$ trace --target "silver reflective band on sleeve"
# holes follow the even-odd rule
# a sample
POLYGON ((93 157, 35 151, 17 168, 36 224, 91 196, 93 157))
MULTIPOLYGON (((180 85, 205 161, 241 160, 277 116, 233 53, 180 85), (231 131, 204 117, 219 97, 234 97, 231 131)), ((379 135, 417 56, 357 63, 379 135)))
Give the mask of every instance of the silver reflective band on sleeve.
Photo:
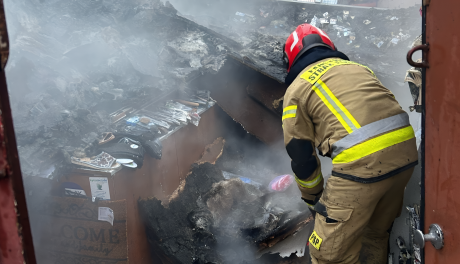
POLYGON ((332 145, 332 160, 339 154, 343 151, 352 147, 368 139, 395 129, 410 125, 409 120, 408 114, 406 112, 390 117, 368 124, 349 134, 332 145))

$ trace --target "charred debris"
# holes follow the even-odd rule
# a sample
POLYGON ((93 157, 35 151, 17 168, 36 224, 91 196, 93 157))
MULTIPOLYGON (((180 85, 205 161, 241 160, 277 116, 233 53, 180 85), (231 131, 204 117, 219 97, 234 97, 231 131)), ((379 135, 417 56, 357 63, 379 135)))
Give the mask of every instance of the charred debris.
POLYGON ((139 209, 145 225, 151 253, 164 263, 301 263, 308 263, 308 253, 299 255, 305 257, 299 258, 294 254, 283 261, 279 255, 262 254, 277 243, 313 223, 306 206, 299 198, 300 193, 294 183, 284 192, 269 191, 269 181, 287 169, 280 166, 266 164, 279 164, 277 154, 270 154, 268 147, 252 136, 247 136, 241 127, 239 136, 227 136, 231 139, 220 148, 221 156, 214 162, 198 162, 193 165, 189 174, 166 202, 153 198, 139 200, 139 209), (236 140, 243 144, 235 144, 236 140), (262 159, 260 153, 265 153, 262 159))
MULTIPOLYGON (((113 174, 123 167, 112 157, 132 160, 138 166, 142 166, 143 153, 161 160, 161 141, 176 130, 190 123, 199 125, 199 115, 217 103, 232 117, 231 105, 225 105, 225 97, 214 102, 213 95, 227 79, 236 79, 240 76, 220 74, 227 63, 237 63, 243 72, 255 71, 277 81, 280 91, 273 90, 278 96, 268 96, 262 91, 262 106, 268 108, 283 94, 285 71, 282 65, 282 46, 288 35, 301 23, 309 22, 323 29, 350 59, 369 66, 386 86, 402 85, 404 78, 404 59, 408 48, 421 31, 417 23, 418 7, 400 10, 358 9, 330 6, 264 1, 194 1, 176 0, 171 3, 157 0, 84 0, 78 1, 56 0, 6 0, 5 4, 10 35, 11 53, 6 71, 23 174, 53 179, 70 171, 98 170, 113 174), (96 162, 89 157, 97 156, 106 163, 96 162)), ((226 143, 221 156, 216 163, 195 164, 167 204, 153 198, 139 201, 141 214, 144 219, 151 250, 167 263, 256 263, 257 254, 295 232, 309 221, 305 204, 300 203, 299 195, 294 187, 287 192, 273 193, 266 190, 267 180, 287 172, 252 160, 250 156, 259 156, 256 152, 269 153, 268 147, 249 136, 261 146, 257 148, 244 137, 226 143), (246 145, 251 146, 253 155, 241 156, 235 149, 246 145), (243 182, 241 176, 250 178, 251 182, 243 182)), ((273 261, 262 258, 261 263, 273 261)), ((134 166, 126 162, 125 167, 134 166)))
MULTIPOLYGON (((55 172, 70 166, 72 156, 81 157, 94 155, 101 150, 90 147, 108 131, 123 132, 119 124, 129 118, 146 116, 152 118, 148 140, 156 140, 189 121, 178 120, 166 105, 168 100, 181 99, 193 103, 183 108, 189 112, 198 105, 204 110, 212 104, 212 99, 197 87, 191 86, 191 81, 217 73, 228 60, 235 60, 282 83, 285 75, 281 62, 283 41, 298 24, 306 22, 314 23, 325 30, 340 49, 349 55, 351 59, 369 66, 384 82, 401 85, 403 78, 395 78, 393 73, 398 71, 408 46, 421 30, 415 21, 418 14, 416 7, 405 10, 348 9, 341 7, 260 1, 196 1, 194 7, 177 11, 171 3, 158 1, 98 0, 69 1, 59 0, 40 1, 34 0, 5 1, 10 35, 11 51, 7 71, 22 169, 25 175, 54 178, 55 172)), ((177 0, 173 3, 182 8, 191 2, 177 0)))

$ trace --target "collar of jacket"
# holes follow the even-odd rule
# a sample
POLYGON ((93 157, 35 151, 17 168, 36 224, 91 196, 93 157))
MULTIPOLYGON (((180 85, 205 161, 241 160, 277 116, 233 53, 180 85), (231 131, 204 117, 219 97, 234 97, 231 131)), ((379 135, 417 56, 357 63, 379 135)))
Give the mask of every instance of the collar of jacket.
POLYGON ((335 51, 325 47, 315 47, 308 51, 301 57, 296 62, 291 68, 290 72, 288 74, 285 79, 285 83, 289 85, 293 82, 300 73, 308 66, 318 61, 329 58, 340 58, 346 60, 350 60, 343 52, 335 51))

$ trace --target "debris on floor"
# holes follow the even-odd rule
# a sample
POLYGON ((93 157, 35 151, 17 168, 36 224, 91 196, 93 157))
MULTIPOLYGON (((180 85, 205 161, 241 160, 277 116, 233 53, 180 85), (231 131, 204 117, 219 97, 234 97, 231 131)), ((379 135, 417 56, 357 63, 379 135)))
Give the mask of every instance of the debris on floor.
MULTIPOLYGON (((263 171, 256 169, 252 172, 261 178, 257 179, 251 176, 241 177, 225 170, 234 170, 234 164, 242 160, 250 165, 254 158, 239 157, 230 149, 236 146, 225 146, 221 156, 214 165, 207 162, 193 165, 190 173, 171 197, 168 202, 163 203, 155 198, 141 199, 139 205, 147 232, 151 250, 161 258, 176 263, 259 263, 261 255, 268 253, 281 253, 283 257, 288 257, 293 253, 300 257, 305 254, 306 242, 301 239, 312 220, 305 204, 301 204, 295 185, 289 186, 285 192, 272 192, 267 189, 269 178, 257 185, 253 184, 270 175, 276 175, 275 171, 265 170, 263 176, 257 174, 263 171), (298 234, 291 244, 278 248, 273 247, 294 235, 298 234)), ((240 168, 248 165, 240 164, 240 168)))

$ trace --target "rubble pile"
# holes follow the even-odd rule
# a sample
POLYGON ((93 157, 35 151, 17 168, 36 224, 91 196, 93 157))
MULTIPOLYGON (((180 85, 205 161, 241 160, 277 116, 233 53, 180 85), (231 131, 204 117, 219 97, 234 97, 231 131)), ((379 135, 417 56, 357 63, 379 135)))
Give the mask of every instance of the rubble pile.
MULTIPOLYGON (((265 242, 276 237, 279 232, 285 232, 288 227, 308 218, 309 214, 305 203, 299 198, 300 194, 295 184, 291 185, 285 192, 270 192, 267 187, 270 180, 279 173, 273 166, 268 166, 259 160, 262 153, 267 153, 265 148, 258 148, 259 156, 252 157, 250 153, 244 151, 232 144, 230 139, 230 143, 225 145, 222 156, 218 159, 215 165, 209 163, 199 164, 194 164, 190 173, 166 203, 154 198, 139 200, 139 208, 144 221, 152 253, 160 255, 161 259, 176 263, 272 263, 266 260, 257 259, 256 254, 259 249, 266 248, 265 242)), ((251 144, 247 140, 243 140, 247 144, 251 144)))
POLYGON ((254 1, 250 3, 217 3, 206 6, 199 10, 193 9, 182 9, 183 0, 174 0, 173 2, 181 13, 188 18, 215 30, 241 43, 243 49, 230 54, 249 66, 254 66, 262 72, 283 83, 286 72, 282 65, 282 47, 287 37, 299 24, 310 23, 322 29, 329 35, 340 51, 348 55, 350 59, 366 65, 373 69, 380 78, 396 80, 400 82, 407 65, 405 61, 407 51, 415 38, 421 34, 421 27, 419 11, 419 6, 403 9, 384 10, 371 8, 367 9, 329 5, 318 5, 282 2, 254 1), (213 16, 218 8, 226 10, 225 15, 213 16))

